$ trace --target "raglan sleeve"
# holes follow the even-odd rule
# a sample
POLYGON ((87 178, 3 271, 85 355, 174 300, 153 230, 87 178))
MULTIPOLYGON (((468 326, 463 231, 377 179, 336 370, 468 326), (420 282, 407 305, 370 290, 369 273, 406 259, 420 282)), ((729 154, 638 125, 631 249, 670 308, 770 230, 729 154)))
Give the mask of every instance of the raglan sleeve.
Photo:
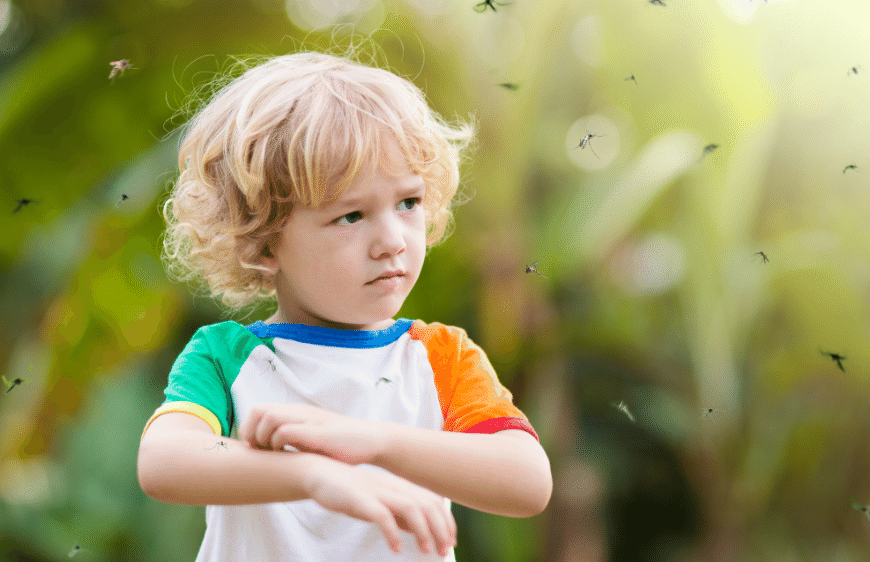
POLYGON ((538 436, 525 414, 513 404, 512 395, 500 382, 494 369, 484 351, 470 339, 462 328, 431 324, 417 331, 426 346, 432 368, 445 422, 444 430, 469 433, 493 433, 509 429, 518 429, 526 431, 539 440, 538 436))
POLYGON ((208 332, 204 326, 194 334, 171 368, 164 393, 166 398, 146 423, 142 436, 154 419, 163 414, 171 412, 184 412, 195 416, 207 422, 216 435, 228 436, 231 424, 232 404, 230 392, 220 364, 215 358, 208 332))

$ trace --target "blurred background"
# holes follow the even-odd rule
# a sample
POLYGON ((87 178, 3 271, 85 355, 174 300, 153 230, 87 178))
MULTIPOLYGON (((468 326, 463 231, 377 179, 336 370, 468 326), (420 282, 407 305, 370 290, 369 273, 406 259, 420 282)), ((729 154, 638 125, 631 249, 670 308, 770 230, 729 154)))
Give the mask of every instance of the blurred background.
MULTIPOLYGON (((205 528, 204 508, 163 504, 144 495, 136 480, 136 452, 144 423, 161 402, 171 364, 198 327, 227 319, 221 306, 193 287, 171 281, 161 265, 161 206, 176 175, 179 128, 195 109, 189 95, 226 70, 237 55, 269 55, 346 45, 352 34, 370 36, 385 65, 413 81, 446 120, 478 118, 478 148, 461 169, 466 203, 457 208, 455 232, 429 254, 420 279, 399 316, 462 326, 485 351, 537 431, 551 461, 555 488, 547 510, 528 520, 499 517, 453 505, 459 529, 458 562, 600 561, 870 561, 869 481, 870 273, 870 4, 861 0, 662 0, 520 0, 489 6, 469 0, 0 0, 0 206, 0 370, 5 378, 0 400, 0 561, 45 561, 68 559, 125 561, 194 560, 205 528), (132 66, 110 78, 111 62, 124 59, 132 66)), ((269 317, 276 307, 266 305, 229 318, 244 324, 269 317)))

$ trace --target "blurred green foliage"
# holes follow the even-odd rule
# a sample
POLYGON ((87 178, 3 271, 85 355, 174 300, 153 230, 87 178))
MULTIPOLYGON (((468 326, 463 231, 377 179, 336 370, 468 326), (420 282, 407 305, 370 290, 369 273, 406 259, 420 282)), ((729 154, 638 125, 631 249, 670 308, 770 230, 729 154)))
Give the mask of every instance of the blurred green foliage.
MULTIPOLYGON (((131 3, 103 0, 0 0, 0 189, 9 215, 0 224, 1 371, 8 380, 28 379, 0 397, 0 560, 61 560, 78 544, 85 560, 193 560, 204 530, 203 508, 162 504, 143 495, 136 480, 135 457, 143 424, 160 403, 170 365, 198 326, 222 320, 220 307, 193 288, 169 282, 160 263, 161 204, 177 169, 178 128, 192 112, 190 93, 225 70, 236 55, 282 54, 303 47, 321 50, 348 41, 347 31, 372 36, 391 68, 414 81, 446 119, 474 114, 480 123, 478 152, 461 168, 468 202, 457 209, 455 234, 429 254, 423 274, 399 315, 462 326, 487 352, 518 405, 531 419, 551 460, 556 488, 544 514, 520 521, 453 507, 460 530, 457 561, 668 560, 870 560, 869 518, 854 506, 870 503, 869 391, 870 195, 868 151, 870 68, 865 40, 870 7, 857 1, 736 0, 656 6, 642 0, 515 2, 479 14, 464 0, 415 0, 334 4, 339 13, 316 19, 315 2, 170 0, 131 3), (110 62, 126 58, 134 67, 109 81, 110 62), (846 355, 843 372, 822 351, 846 355), (625 401, 636 422, 612 405, 625 401), (524 272, 534 260, 542 276, 524 272)), ((274 307, 262 306, 236 321, 266 319, 274 307)))

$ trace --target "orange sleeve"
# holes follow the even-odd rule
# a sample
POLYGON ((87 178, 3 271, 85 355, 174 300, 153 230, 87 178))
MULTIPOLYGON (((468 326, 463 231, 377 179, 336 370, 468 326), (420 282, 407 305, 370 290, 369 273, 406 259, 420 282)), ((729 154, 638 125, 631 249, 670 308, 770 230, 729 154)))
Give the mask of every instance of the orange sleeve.
POLYGON ((495 372, 484 351, 470 340, 463 329, 438 323, 426 324, 416 319, 409 330, 411 338, 420 341, 427 350, 429 361, 434 373, 435 383, 445 423, 444 430, 469 433, 492 433, 509 429, 525 430, 539 440, 538 436, 526 417, 512 402, 512 395, 499 381, 495 372))

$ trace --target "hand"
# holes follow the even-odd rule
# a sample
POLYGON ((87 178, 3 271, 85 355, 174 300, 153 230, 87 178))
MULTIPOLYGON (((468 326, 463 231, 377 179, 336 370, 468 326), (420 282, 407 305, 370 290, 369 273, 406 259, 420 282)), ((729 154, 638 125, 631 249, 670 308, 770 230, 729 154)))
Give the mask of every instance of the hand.
POLYGON ((318 407, 304 404, 260 404, 253 407, 240 427, 238 435, 240 440, 258 448, 270 448, 281 452, 286 444, 301 451, 320 454, 351 465, 364 464, 374 464, 375 459, 379 457, 385 446, 388 424, 367 420, 357 419, 318 407))
POLYGON ((450 547, 456 545, 457 527, 453 516, 444 498, 405 479, 385 471, 349 466, 345 464, 327 462, 309 477, 306 483, 308 496, 326 509, 376 524, 380 528, 394 552, 401 553, 402 545, 398 530, 401 529, 416 535, 418 544, 422 552, 428 554, 435 544, 441 556, 446 556, 450 547))

